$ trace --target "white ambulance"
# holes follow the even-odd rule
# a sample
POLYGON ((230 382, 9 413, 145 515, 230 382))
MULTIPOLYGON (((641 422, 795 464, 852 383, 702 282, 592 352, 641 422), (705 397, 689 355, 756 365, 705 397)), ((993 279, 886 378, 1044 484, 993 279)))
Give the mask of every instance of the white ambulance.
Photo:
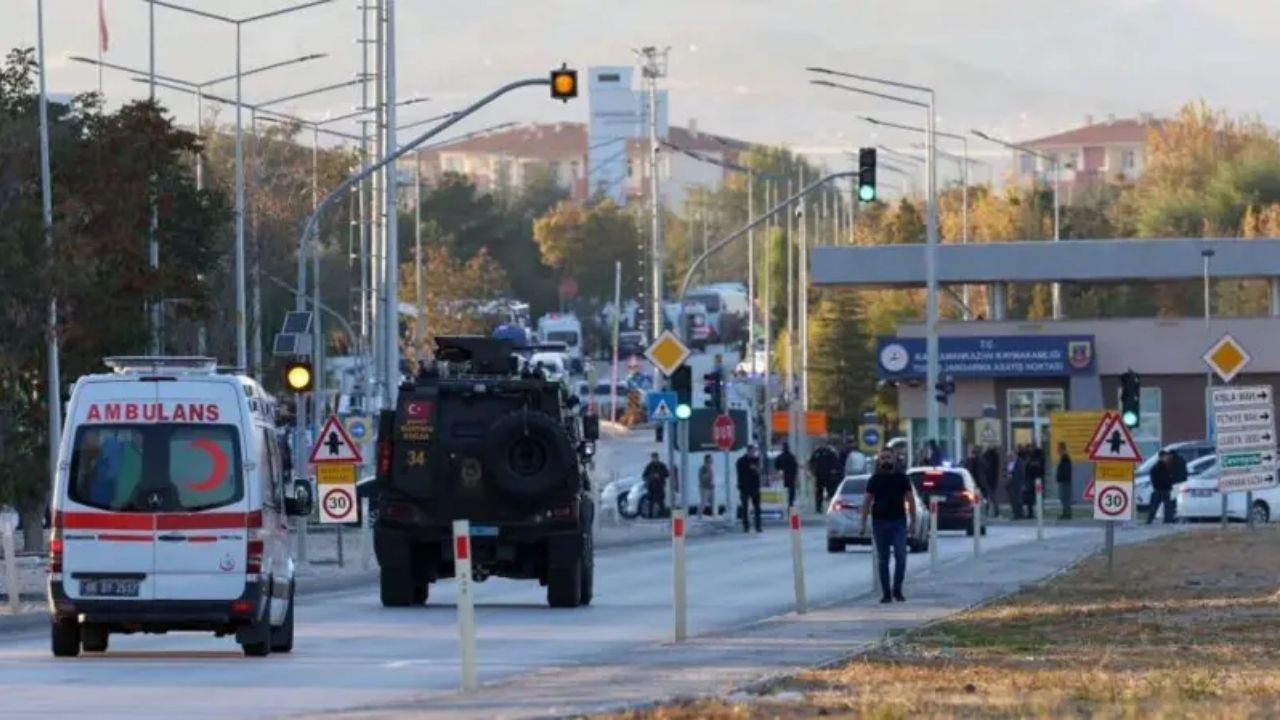
POLYGON ((276 435, 273 399, 250 377, 218 373, 213 358, 119 357, 105 360, 112 373, 84 376, 75 383, 68 406, 54 492, 48 590, 53 655, 63 657, 106 650, 110 633, 201 631, 234 636, 246 655, 259 656, 292 650, 294 569, 287 515, 309 515, 312 497, 305 483, 287 493, 284 465, 276 435))

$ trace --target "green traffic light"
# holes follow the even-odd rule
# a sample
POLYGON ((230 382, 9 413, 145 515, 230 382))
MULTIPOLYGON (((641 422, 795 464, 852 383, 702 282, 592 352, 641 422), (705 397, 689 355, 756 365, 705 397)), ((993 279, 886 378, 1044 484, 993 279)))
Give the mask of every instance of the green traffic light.
POLYGON ((1138 423, 1138 418, 1137 413, 1130 411, 1125 411, 1122 416, 1122 420, 1127 427, 1136 427, 1138 423))
POLYGON ((874 186, 868 185, 861 185, 859 188, 859 199, 863 202, 870 202, 876 200, 876 190, 874 186))
POLYGON ((687 404, 681 403, 676 406, 675 415, 678 420, 688 420, 691 416, 691 407, 687 404))

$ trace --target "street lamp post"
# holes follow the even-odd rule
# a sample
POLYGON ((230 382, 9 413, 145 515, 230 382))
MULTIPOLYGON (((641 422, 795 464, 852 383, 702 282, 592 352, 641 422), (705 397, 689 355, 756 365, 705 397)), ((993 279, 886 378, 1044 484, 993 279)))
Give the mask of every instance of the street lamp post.
MULTIPOLYGON (((975 129, 970 131, 976 136, 1007 148, 1023 152, 1048 162, 1054 175, 1053 186, 1053 241, 1058 243, 1061 239, 1060 208, 1060 194, 1061 166, 1056 156, 1050 156, 1022 145, 999 139, 975 129)), ((1051 286, 1052 302, 1052 316, 1055 320, 1063 318, 1063 311, 1061 299, 1061 284, 1055 281, 1051 286)))
MULTIPOLYGON (((47 70, 44 43, 44 0, 37 0, 37 33, 39 80, 38 120, 39 124, 39 154, 41 185, 42 227, 46 248, 53 256, 53 224, 47 88, 46 82, 47 70)), ((59 349, 57 331, 58 308, 56 295, 50 292, 46 325, 48 428, 49 489, 56 484, 62 407, 60 385, 59 349)))
POLYGON ((245 192, 243 154, 243 128, 241 107, 243 75, 242 71, 241 30, 244 25, 328 3, 333 0, 313 0, 299 5, 240 18, 234 18, 160 0, 143 0, 151 5, 163 7, 232 25, 235 29, 235 88, 236 110, 235 171, 235 280, 236 302, 235 326, 236 330, 236 366, 245 372, 248 368, 246 316, 246 293, 244 215, 245 192))
POLYGON ((926 94, 927 100, 922 101, 823 80, 810 80, 814 84, 871 96, 921 108, 926 112, 926 178, 928 211, 926 226, 926 246, 925 259, 927 300, 926 305, 926 373, 927 439, 939 441, 941 437, 939 406, 934 390, 939 378, 938 321, 938 289, 936 256, 938 241, 938 220, 936 186, 936 133, 935 122, 936 92, 929 87, 817 67, 808 67, 809 71, 903 89, 926 94))

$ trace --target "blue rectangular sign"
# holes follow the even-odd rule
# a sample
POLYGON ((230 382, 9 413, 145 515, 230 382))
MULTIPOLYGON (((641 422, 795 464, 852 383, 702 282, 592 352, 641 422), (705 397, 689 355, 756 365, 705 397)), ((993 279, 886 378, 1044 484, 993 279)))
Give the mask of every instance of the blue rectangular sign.
MULTIPOLYGON (((1095 373, 1095 339, 1090 335, 1052 336, 1020 336, 1003 336, 943 337, 939 339, 939 355, 940 377, 1032 377, 1086 375, 1095 373)), ((880 337, 877 342, 877 377, 883 379, 925 378, 926 373, 926 342, 924 338, 880 337)))
POLYGON ((665 421, 674 421, 677 402, 677 394, 673 392, 651 392, 646 395, 647 415, 650 420, 665 421))

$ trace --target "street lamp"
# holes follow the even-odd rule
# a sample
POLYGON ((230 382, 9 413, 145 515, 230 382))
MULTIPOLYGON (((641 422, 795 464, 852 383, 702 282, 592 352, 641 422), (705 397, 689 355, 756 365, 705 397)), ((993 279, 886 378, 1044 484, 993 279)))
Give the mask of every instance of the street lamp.
MULTIPOLYGON (((807 71, 899 88, 928 95, 926 101, 916 100, 823 80, 810 80, 814 84, 876 97, 920 108, 926 111, 925 133, 927 146, 926 176, 928 212, 926 226, 926 246, 925 259, 927 300, 926 305, 926 379, 928 388, 935 387, 939 377, 938 306, 938 288, 936 255, 938 240, 938 222, 936 184, 936 137, 935 118, 936 92, 929 87, 818 67, 808 67, 807 71)), ((932 393, 926 393, 927 415, 926 439, 940 440, 939 403, 932 393)))
MULTIPOLYGON (((67 59, 96 66, 100 69, 105 68, 146 76, 142 81, 151 85, 187 91, 188 87, 195 98, 195 122, 193 123, 196 133, 200 134, 203 115, 204 89, 235 79, 236 75, 228 75, 201 82, 194 82, 179 78, 156 74, 151 74, 147 71, 77 55, 70 55, 67 59)), ((277 69, 327 57, 327 53, 312 53, 249 69, 240 73, 239 77, 246 77, 277 69)), ((202 155, 197 152, 195 173, 196 189, 203 189, 203 166, 202 155)))
MULTIPOLYGON (((1053 206, 1054 242, 1060 242, 1060 190, 1061 166, 1056 156, 1050 156, 1034 150, 1028 147, 993 137, 981 131, 975 129, 970 132, 978 137, 1013 150, 1023 152, 1048 162, 1052 168, 1054 176, 1053 189, 1053 206)), ((1061 288, 1060 283, 1054 282, 1051 287, 1052 295, 1052 315, 1054 320, 1063 318, 1061 298, 1061 288)))
POLYGON ((240 103, 242 98, 241 39, 243 26, 255 22, 280 16, 331 2, 333 0, 314 0, 298 5, 239 18, 232 17, 158 0, 142 0, 153 6, 159 6, 232 25, 235 29, 235 97, 236 101, 235 180, 235 220, 236 238, 235 242, 236 340, 236 365, 243 371, 247 370, 246 293, 244 219, 245 188, 244 183, 242 109, 240 103))

